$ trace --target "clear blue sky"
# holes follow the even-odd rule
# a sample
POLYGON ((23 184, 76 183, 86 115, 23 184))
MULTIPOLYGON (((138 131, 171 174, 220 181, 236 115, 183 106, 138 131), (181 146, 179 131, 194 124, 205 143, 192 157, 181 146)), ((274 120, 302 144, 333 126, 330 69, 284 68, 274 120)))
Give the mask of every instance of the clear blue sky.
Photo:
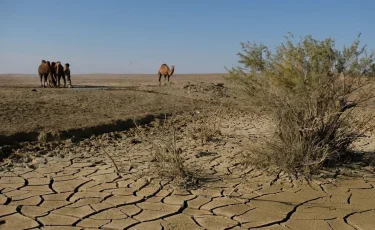
POLYGON ((317 0, 313 1, 291 0, 230 0, 108 0, 0 0, 0 73, 36 73, 41 59, 69 62, 73 73, 156 73, 161 63, 176 65, 176 73, 225 73, 224 66, 230 67, 238 63, 236 54, 240 49, 240 42, 252 41, 261 42, 268 45, 276 45, 283 41, 283 36, 290 32, 297 36, 312 34, 315 39, 323 39, 330 36, 335 37, 338 48, 350 43, 356 38, 357 32, 362 32, 362 42, 375 49, 375 0, 317 0))

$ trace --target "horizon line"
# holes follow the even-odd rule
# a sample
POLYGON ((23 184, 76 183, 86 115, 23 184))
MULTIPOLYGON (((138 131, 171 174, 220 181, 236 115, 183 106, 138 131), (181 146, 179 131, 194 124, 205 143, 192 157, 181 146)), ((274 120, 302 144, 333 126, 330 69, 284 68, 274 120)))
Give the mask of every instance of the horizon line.
MULTIPOLYGON (((73 75, 159 75, 156 73, 157 74, 152 73, 78 73, 73 75)), ((213 75, 213 74, 217 75, 222 74, 230 74, 228 73, 201 73, 198 72, 194 73, 177 73, 172 75, 189 75, 194 74, 209 75, 213 75)), ((39 75, 36 73, 0 73, 0 75, 39 75)))

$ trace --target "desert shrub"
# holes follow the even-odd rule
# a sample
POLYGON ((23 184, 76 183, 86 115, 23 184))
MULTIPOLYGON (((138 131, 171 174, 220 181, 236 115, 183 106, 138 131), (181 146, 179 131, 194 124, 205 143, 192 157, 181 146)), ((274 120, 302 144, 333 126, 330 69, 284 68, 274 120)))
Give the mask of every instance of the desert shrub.
POLYGON ((247 94, 248 101, 255 112, 261 116, 265 115, 270 117, 275 127, 275 132, 267 138, 260 138, 258 142, 254 144, 247 155, 247 161, 264 166, 274 166, 285 171, 311 173, 324 166, 339 162, 353 149, 353 143, 362 137, 372 128, 370 124, 371 114, 366 113, 369 99, 373 98, 370 74, 374 65, 374 52, 368 52, 365 46, 360 46, 360 36, 349 46, 340 50, 336 48, 334 39, 330 38, 320 41, 316 40, 310 35, 297 40, 291 34, 285 37, 286 41, 273 49, 263 44, 251 43, 242 43, 242 52, 238 53, 240 65, 228 70, 230 75, 228 79, 239 85, 247 94))
POLYGON ((155 122, 155 128, 151 134, 144 132, 141 127, 137 125, 137 136, 141 138, 142 140, 151 144, 152 145, 152 149, 151 153, 153 158, 152 161, 156 167, 154 172, 160 177, 168 179, 172 181, 176 186, 184 188, 189 188, 196 185, 196 172, 184 165, 184 160, 182 156, 182 150, 177 145, 177 127, 175 126, 176 120, 176 116, 172 116, 168 118, 165 115, 165 119, 155 122))

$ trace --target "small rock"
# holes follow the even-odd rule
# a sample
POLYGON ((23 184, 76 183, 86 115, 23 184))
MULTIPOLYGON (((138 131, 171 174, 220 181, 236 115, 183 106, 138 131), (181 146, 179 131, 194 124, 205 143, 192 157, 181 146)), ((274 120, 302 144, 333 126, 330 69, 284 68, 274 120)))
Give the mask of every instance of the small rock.
POLYGON ((141 143, 141 141, 134 138, 133 140, 132 138, 131 142, 130 140, 131 144, 136 144, 141 143))
POLYGON ((33 169, 36 169, 36 166, 33 164, 29 164, 28 163, 27 168, 33 169))
POLYGON ((45 160, 47 159, 39 157, 34 159, 33 159, 31 163, 33 165, 39 164, 43 164, 47 161, 45 160))

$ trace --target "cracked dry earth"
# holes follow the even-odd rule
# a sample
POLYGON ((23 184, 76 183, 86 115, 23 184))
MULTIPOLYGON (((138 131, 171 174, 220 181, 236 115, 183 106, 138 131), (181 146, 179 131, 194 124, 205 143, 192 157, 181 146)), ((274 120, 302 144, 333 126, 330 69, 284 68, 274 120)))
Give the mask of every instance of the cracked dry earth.
POLYGON ((204 169, 199 180, 199 188, 179 189, 166 179, 161 179, 151 173, 153 166, 150 152, 151 146, 145 143, 134 142, 134 136, 130 131, 105 134, 75 143, 67 141, 58 143, 36 144, 25 147, 22 151, 26 154, 44 152, 29 163, 17 163, 0 172, 0 229, 185 229, 321 229, 375 229, 375 176, 371 167, 360 167, 351 171, 351 177, 339 174, 334 177, 316 177, 309 183, 296 179, 292 180, 284 174, 280 174, 276 177, 254 169, 241 167, 238 160, 242 143, 249 140, 252 130, 246 123, 249 119, 245 118, 229 125, 223 124, 222 133, 219 140, 202 145, 186 138, 181 148, 185 164, 192 167, 197 165, 204 169), (104 152, 112 156, 119 168, 119 172, 104 152))

